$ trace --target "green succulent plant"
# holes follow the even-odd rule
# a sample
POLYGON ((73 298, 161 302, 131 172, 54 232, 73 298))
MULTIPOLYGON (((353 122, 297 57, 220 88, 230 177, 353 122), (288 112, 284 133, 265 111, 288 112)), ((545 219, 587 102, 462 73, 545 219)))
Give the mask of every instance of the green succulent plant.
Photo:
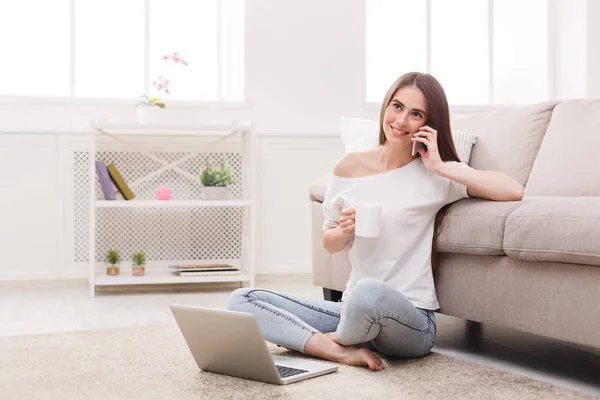
POLYGON ((146 260, 145 255, 145 253, 141 251, 137 252, 135 252, 132 256, 133 265, 136 266, 141 266, 145 265, 146 260))
POLYGON ((111 265, 115 265, 119 263, 121 259, 121 258, 117 250, 108 250, 105 259, 105 261, 111 265))
POLYGON ((233 182, 231 169, 223 160, 217 168, 213 166, 207 162, 207 166, 201 171, 200 176, 200 181, 203 186, 222 187, 228 186, 233 182))

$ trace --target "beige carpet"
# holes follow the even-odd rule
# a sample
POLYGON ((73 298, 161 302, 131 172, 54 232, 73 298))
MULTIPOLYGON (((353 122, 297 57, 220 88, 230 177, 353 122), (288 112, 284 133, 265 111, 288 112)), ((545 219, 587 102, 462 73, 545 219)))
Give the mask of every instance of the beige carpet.
MULTIPOLYGON (((277 386, 199 371, 180 333, 176 326, 155 326, 0 338, 0 399, 145 399, 259 399, 284 398, 310 400, 323 399, 451 399, 551 399, 592 398, 582 394, 527 378, 435 354, 416 360, 385 360, 386 369, 378 373, 356 367, 340 366, 339 372, 286 386, 277 386)), ((299 354, 270 345, 272 353, 299 354)))

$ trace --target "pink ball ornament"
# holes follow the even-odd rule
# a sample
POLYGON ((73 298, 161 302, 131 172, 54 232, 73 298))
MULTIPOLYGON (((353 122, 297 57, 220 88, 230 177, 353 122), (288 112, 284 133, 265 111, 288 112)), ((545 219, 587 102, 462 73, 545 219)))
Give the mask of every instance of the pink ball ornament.
POLYGON ((156 191, 156 196, 158 200, 169 200, 171 196, 172 193, 169 187, 164 186, 160 186, 156 191))

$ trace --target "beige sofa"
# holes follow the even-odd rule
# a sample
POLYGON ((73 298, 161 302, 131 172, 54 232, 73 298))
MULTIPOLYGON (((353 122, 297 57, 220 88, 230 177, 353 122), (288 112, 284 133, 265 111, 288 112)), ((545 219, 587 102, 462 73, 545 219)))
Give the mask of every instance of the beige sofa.
MULTIPOLYGON (((497 112, 470 115, 452 120, 454 129, 475 133, 478 137, 469 165, 477 169, 503 171, 525 185, 525 196, 522 202, 496 202, 479 199, 463 199, 451 205, 442 227, 437 247, 440 265, 434 274, 441 313, 474 321, 499 325, 525 332, 600 348, 600 100, 569 100, 562 102, 544 103, 497 112)), ((344 288, 350 272, 347 250, 331 255, 323 249, 321 238, 323 219, 322 202, 330 175, 326 174, 316 180, 310 189, 313 227, 313 283, 322 287, 326 298, 336 300, 344 288)))

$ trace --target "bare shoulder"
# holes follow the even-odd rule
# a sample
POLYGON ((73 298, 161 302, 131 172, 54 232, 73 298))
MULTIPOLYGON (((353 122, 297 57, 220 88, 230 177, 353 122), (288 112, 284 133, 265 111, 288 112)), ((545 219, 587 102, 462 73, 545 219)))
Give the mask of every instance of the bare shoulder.
POLYGON ((349 177, 353 177, 354 174, 353 171, 355 169, 356 165, 360 158, 360 152, 348 152, 341 158, 336 162, 333 172, 335 176, 347 178, 349 177))
POLYGON ((346 178, 352 178, 365 176, 372 173, 372 168, 373 150, 367 150, 369 151, 354 152, 350 152, 345 155, 336 162, 333 173, 336 176, 346 178))

